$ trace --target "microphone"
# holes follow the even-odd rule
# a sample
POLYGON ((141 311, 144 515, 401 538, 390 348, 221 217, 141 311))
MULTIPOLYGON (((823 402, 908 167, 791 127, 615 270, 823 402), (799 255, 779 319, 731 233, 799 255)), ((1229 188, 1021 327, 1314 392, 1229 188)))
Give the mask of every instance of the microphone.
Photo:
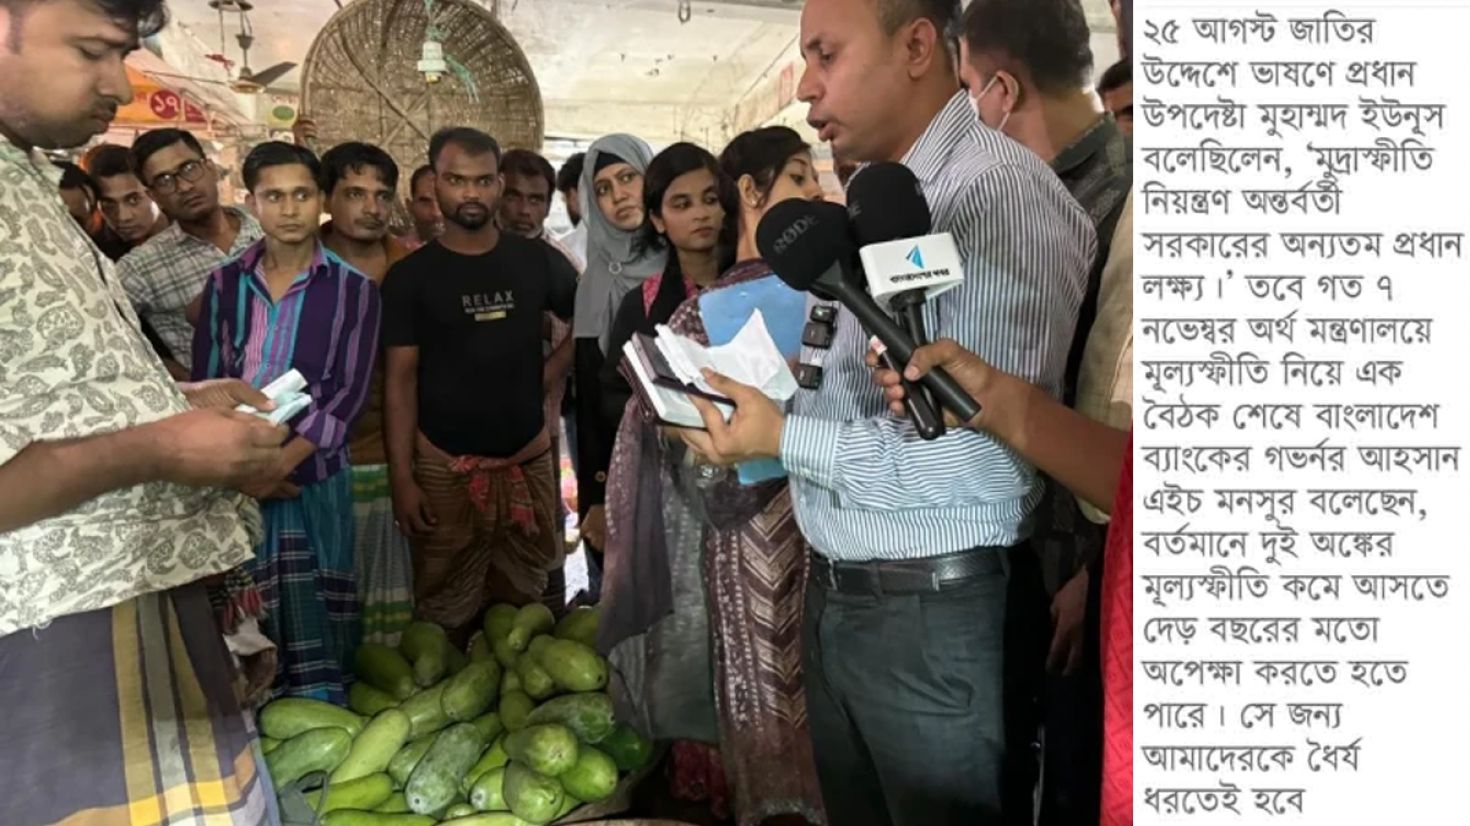
POLYGON ((929 205, 913 172, 899 163, 885 162, 867 167, 853 179, 848 192, 848 207, 870 293, 879 306, 900 314, 918 344, 928 344, 921 310, 924 302, 962 284, 965 277, 954 242, 948 233, 931 234, 932 220, 929 205))
MULTIPOLYGON (((881 307, 895 314, 918 345, 929 343, 922 309, 928 297, 959 286, 964 276, 952 238, 946 233, 931 235, 932 218, 929 206, 916 177, 908 167, 890 161, 867 166, 849 185, 847 204, 870 293, 881 307)), ((936 402, 927 388, 923 392, 932 407, 936 402)))
MULTIPOLYGON (((757 247, 782 281, 796 290, 811 292, 820 298, 839 301, 858 318, 862 326, 880 339, 899 365, 908 364, 916 347, 913 338, 880 308, 871 296, 844 276, 844 268, 854 252, 847 212, 842 206, 830 203, 792 199, 774 205, 762 219, 757 229, 757 247)), ((920 381, 963 421, 969 421, 979 414, 980 406, 941 368, 935 368, 920 381)))

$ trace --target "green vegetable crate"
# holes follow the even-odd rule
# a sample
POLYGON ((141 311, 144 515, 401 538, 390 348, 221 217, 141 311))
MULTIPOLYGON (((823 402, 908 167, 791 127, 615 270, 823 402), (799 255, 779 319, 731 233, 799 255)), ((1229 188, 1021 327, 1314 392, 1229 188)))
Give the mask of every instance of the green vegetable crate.
POLYGON ((404 633, 399 648, 364 643, 355 655, 356 682, 350 687, 347 709, 309 699, 285 698, 266 705, 258 717, 266 763, 281 798, 283 817, 294 826, 540 826, 547 824, 590 824, 628 810, 634 789, 657 764, 650 744, 629 726, 616 722, 608 694, 609 664, 593 650, 598 617, 596 608, 579 608, 557 622, 543 604, 522 606, 496 605, 485 616, 484 629, 463 652, 454 647, 442 627, 416 621, 404 633))

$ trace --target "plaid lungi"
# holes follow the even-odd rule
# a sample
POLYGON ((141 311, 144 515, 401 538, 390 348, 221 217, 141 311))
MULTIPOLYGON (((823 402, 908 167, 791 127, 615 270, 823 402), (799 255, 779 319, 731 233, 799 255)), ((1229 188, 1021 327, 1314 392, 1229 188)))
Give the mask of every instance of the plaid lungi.
POLYGON ((10 826, 60 823, 69 826, 152 826, 156 824, 217 824, 221 826, 259 826, 278 822, 273 791, 262 763, 250 715, 241 709, 233 689, 234 669, 216 624, 204 586, 198 582, 167 592, 150 594, 101 610, 62 617, 45 627, 0 637, 0 720, 0 749, 6 767, 0 773, 0 822, 10 826))
POLYGON ((555 473, 549 440, 543 436, 494 470, 467 469, 465 457, 451 457, 420 437, 413 473, 430 504, 437 521, 431 536, 413 543, 413 574, 416 616, 439 623, 458 637, 477 625, 482 612, 497 601, 520 605, 541 599, 548 581, 548 572, 563 564, 565 548, 557 525, 555 473))
POLYGON ((261 629, 278 647, 278 669, 272 695, 306 697, 346 705, 344 681, 361 634, 354 559, 353 509, 350 474, 346 469, 321 482, 303 486, 299 498, 267 501, 261 503, 266 537, 249 567, 262 594, 266 615, 261 629))
POLYGON ((362 613, 362 640, 396 647, 403 631, 413 618, 411 553, 408 541, 395 525, 387 465, 371 465, 352 468, 352 476, 356 537, 356 560, 357 584, 362 613))

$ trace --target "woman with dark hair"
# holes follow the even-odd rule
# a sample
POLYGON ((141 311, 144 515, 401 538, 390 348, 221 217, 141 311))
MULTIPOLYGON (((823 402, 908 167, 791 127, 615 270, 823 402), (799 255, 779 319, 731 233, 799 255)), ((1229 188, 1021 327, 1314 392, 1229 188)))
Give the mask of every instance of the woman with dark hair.
MULTIPOLYGON (((783 479, 743 486, 735 472, 693 464, 680 441, 665 439, 642 402, 626 405, 608 483, 610 510, 617 518, 609 524, 607 597, 598 644, 612 656, 625 687, 655 703, 669 700, 660 690, 677 673, 714 674, 713 687, 704 682, 702 696, 689 689, 675 698, 688 704, 675 711, 702 711, 712 702, 718 761, 685 743, 676 744, 672 782, 681 798, 706 790, 720 815, 727 784, 739 824, 824 821, 808 734, 800 665, 800 615, 807 560, 783 479), (712 667, 697 671, 689 660, 709 655, 712 667)), ((739 135, 718 160, 727 186, 724 239, 737 262, 703 292, 710 293, 775 276, 756 251, 755 228, 773 204, 792 198, 820 199, 822 193, 809 148, 790 128, 771 127, 739 135)), ((696 295, 684 298, 667 323, 675 332, 709 344, 696 295)), ((668 708, 652 708, 654 724, 671 716, 668 708)))
POLYGON ((595 140, 586 155, 579 195, 588 232, 586 265, 578 283, 573 323, 574 349, 573 379, 576 398, 578 507, 588 566, 592 601, 599 595, 605 534, 604 485, 613 447, 602 426, 601 375, 612 321, 625 294, 664 269, 664 251, 646 248, 637 242, 643 223, 643 177, 653 154, 646 142, 628 134, 614 134, 595 140))

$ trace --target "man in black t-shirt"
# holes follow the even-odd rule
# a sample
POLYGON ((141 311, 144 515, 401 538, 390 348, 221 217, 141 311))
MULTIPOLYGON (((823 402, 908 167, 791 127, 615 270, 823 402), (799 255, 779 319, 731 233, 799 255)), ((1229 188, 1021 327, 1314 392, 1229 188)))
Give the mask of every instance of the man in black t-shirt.
POLYGON ((391 268, 384 283, 384 341, 386 348, 385 437, 396 520, 413 545, 416 614, 467 637, 487 605, 501 600, 521 604, 538 599, 564 552, 556 524, 556 487, 550 435, 543 408, 543 314, 571 317, 576 274, 567 260, 545 245, 498 230, 493 219, 502 189, 499 146, 485 133, 459 127, 435 134, 430 147, 437 196, 445 219, 445 233, 391 268))

